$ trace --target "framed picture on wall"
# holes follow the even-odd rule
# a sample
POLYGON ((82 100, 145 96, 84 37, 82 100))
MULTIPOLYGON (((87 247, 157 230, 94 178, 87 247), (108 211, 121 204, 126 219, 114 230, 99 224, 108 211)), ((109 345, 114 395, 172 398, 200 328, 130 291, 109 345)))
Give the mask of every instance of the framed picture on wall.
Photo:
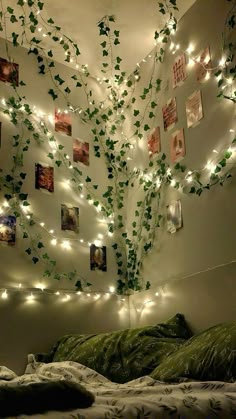
POLYGON ((160 127, 155 127, 157 128, 152 129, 148 137, 148 146, 149 156, 150 158, 155 154, 160 152, 161 150, 160 131, 160 127))
POLYGON ((15 245, 16 235, 16 217, 14 216, 9 215, 5 216, 0 216, 0 243, 8 245, 15 245))
POLYGON ((172 80, 173 88, 177 88, 176 87, 181 85, 187 77, 186 66, 186 61, 185 54, 180 54, 175 60, 172 67, 172 80))
POLYGON ((185 156, 186 152, 185 146, 184 129, 179 129, 172 134, 171 139, 170 147, 171 149, 171 160, 174 164, 175 163, 179 161, 185 156))
POLYGON ((201 91, 197 90, 190 96, 188 98, 186 102, 187 128, 196 126, 203 117, 203 109, 202 104, 201 91))
POLYGON ((73 139, 73 161, 75 162, 79 162, 85 165, 85 166, 89 166, 89 143, 87 142, 83 142, 78 139, 73 139))
POLYGON ((208 71, 212 66, 210 51, 210 49, 211 48, 207 47, 201 51, 197 58, 196 67, 196 78, 198 82, 203 82, 205 79, 208 71))
POLYGON ((56 132, 66 134, 67 136, 71 136, 72 134, 72 118, 70 113, 66 111, 60 111, 59 109, 55 109, 55 130, 56 132))
POLYGON ((178 119, 177 116, 177 112, 176 97, 172 98, 162 107, 163 120, 164 126, 164 130, 167 131, 173 128, 175 125, 178 119))
POLYGON ((0 81, 11 84, 15 86, 18 86, 19 84, 19 65, 15 63, 7 61, 6 59, 0 58, 0 81))
POLYGON ((46 164, 36 163, 35 166, 35 188, 37 189, 41 189, 51 193, 54 192, 54 168, 47 165, 46 164))
POLYGON ((68 230, 77 233, 79 232, 79 208, 77 207, 68 206, 65 204, 61 204, 61 230, 66 231, 68 230))
POLYGON ((174 233, 183 226, 182 217, 182 213, 181 202, 180 200, 176 200, 172 202, 167 206, 166 218, 167 220, 167 231, 173 234, 174 233))
POLYGON ((90 269, 93 270, 100 270, 105 272, 107 271, 106 252, 106 248, 105 246, 99 247, 94 244, 93 243, 90 247, 90 269))

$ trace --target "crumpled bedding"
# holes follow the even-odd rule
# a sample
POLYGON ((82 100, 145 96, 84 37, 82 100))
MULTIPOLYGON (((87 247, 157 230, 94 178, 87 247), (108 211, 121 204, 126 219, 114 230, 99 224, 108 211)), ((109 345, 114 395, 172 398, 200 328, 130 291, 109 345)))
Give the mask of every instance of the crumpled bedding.
POLYGON ((168 384, 157 381, 148 376, 142 377, 124 384, 116 384, 94 371, 78 363, 68 361, 46 364, 33 362, 27 366, 26 374, 19 376, 13 376, 6 381, 3 375, 7 373, 0 369, 0 384, 13 383, 23 384, 53 380, 66 380, 82 384, 95 395, 95 402, 93 406, 86 409, 77 409, 70 412, 50 412, 38 415, 19 415, 17 419, 132 419, 164 419, 168 418, 177 419, 211 419, 220 418, 225 419, 236 418, 236 383, 212 382, 185 382, 178 384, 168 384))

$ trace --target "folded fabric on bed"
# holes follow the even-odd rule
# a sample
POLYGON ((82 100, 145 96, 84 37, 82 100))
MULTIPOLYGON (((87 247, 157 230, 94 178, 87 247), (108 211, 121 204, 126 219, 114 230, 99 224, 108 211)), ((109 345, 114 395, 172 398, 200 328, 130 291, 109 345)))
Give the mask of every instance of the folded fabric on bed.
POLYGON ((236 322, 227 322, 212 327, 189 339, 180 349, 173 353, 166 359, 151 373, 151 377, 155 379, 167 382, 173 382, 180 381, 184 378, 199 380, 220 381, 230 382, 236 380, 236 322))
POLYGON ((110 333, 94 335, 67 335, 62 337, 53 348, 50 354, 43 356, 38 355, 36 359, 42 362, 50 362, 71 361, 78 362, 100 373, 112 381, 119 383, 124 383, 144 375, 150 374, 153 369, 168 355, 177 350, 191 335, 191 333, 186 323, 183 315, 177 314, 167 322, 158 324, 157 325, 134 329, 127 329, 110 333))
POLYGON ((92 393, 88 391, 81 384, 64 381, 50 381, 48 382, 41 382, 24 385, 15 384, 1 385, 0 388, 0 417, 3 418, 11 416, 15 416, 25 414, 29 415, 42 413, 53 410, 58 411, 63 411, 90 407, 94 401, 94 397, 92 393))

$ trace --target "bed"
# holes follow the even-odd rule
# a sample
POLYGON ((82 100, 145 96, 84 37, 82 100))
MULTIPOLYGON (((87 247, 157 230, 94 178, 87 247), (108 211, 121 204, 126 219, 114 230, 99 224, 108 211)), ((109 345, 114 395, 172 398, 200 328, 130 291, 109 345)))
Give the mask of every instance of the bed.
POLYGON ((236 321, 217 325, 191 338, 191 332, 182 315, 178 314, 165 323, 138 329, 132 329, 97 335, 66 335, 59 339, 48 354, 29 354, 25 375, 17 376, 5 367, 0 368, 0 395, 2 385, 29 386, 33 383, 42 383, 63 381, 81 384, 95 396, 95 400, 89 408, 78 408, 62 412, 56 409, 40 414, 24 415, 13 416, 22 419, 26 418, 71 419, 109 419, 162 418, 187 419, 236 418, 236 321))

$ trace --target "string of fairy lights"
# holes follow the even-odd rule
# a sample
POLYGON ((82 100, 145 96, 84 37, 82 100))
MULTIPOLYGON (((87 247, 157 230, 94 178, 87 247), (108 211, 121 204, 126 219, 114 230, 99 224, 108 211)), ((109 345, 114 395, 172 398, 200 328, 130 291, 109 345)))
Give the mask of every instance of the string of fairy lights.
POLYGON ((107 291, 77 291, 66 289, 67 290, 61 289, 60 290, 54 289, 48 289, 45 283, 41 282, 36 283, 35 287, 29 288, 30 287, 25 287, 20 283, 14 287, 6 287, 0 288, 0 300, 7 300, 15 293, 19 293, 25 297, 25 301, 32 303, 36 301, 40 296, 44 295, 53 296, 62 302, 67 302, 71 301, 74 297, 78 298, 83 296, 88 301, 99 301, 97 300, 105 301, 114 295, 120 302, 126 302, 125 296, 115 294, 115 286, 110 286, 107 291))

